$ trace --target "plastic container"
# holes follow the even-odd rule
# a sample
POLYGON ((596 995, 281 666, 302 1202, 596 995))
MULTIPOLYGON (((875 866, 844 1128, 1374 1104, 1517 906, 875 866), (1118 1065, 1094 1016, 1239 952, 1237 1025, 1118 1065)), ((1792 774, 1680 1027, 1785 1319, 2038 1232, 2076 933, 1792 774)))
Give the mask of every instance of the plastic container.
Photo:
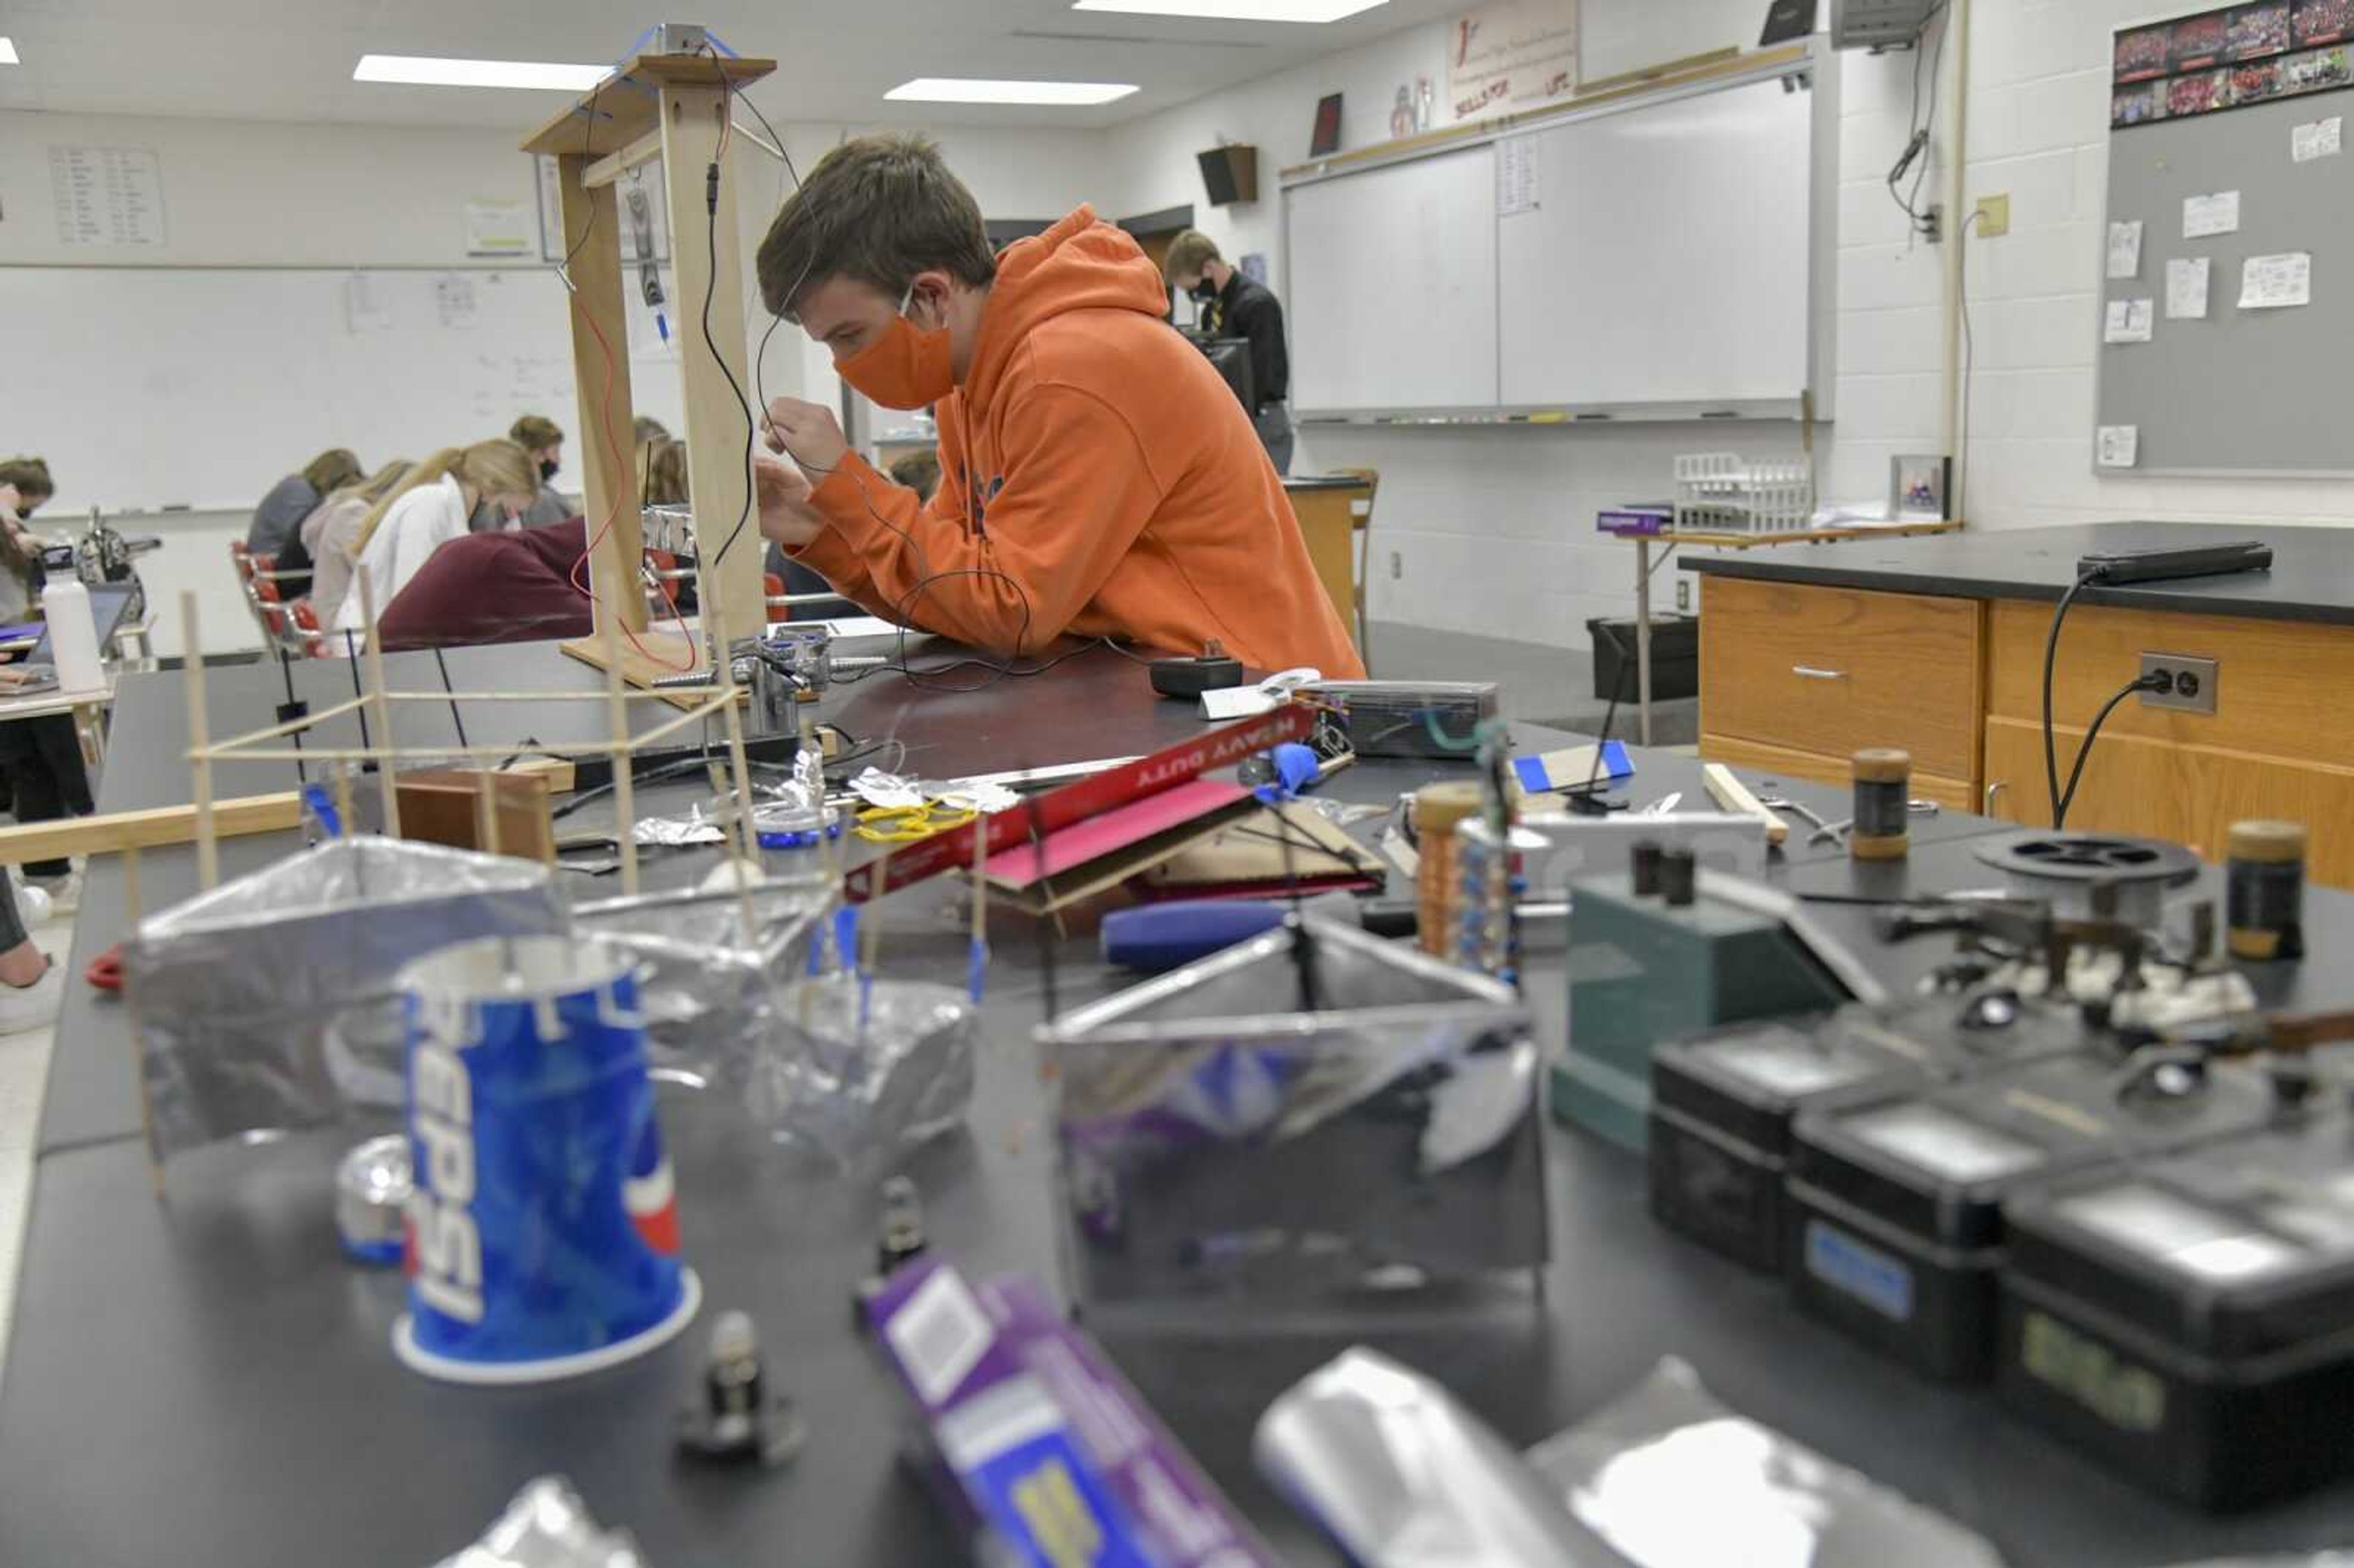
POLYGON ((61 693, 101 691, 106 683, 88 589, 76 578, 49 583, 43 594, 44 615, 48 628, 48 642, 61 693))

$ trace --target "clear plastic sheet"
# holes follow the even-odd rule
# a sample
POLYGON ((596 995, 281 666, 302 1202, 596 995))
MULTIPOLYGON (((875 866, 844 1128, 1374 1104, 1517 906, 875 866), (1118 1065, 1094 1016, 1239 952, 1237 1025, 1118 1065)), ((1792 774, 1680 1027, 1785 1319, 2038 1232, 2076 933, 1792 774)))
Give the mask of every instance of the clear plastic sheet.
POLYGON ((1667 1358, 1637 1387, 1597 1414, 1531 1449, 1527 1461, 1564 1498, 1574 1516, 1640 1568, 1999 1568, 2000 1555, 1976 1533, 1719 1403, 1681 1360, 1667 1358))
POLYGON ((1505 986, 1311 915, 1299 930, 1279 929, 1066 1015, 1039 1034, 1055 1073, 1064 1192, 1076 1240, 1075 1293, 1088 1302, 1238 1290, 1261 1297, 1330 1289, 1399 1266, 1449 1278, 1542 1265, 1546 1255, 1543 1153, 1535 1118, 1538 1060, 1524 1006, 1505 986))
POLYGON ((1262 1475, 1341 1547, 1351 1563, 1371 1568, 1617 1568, 1626 1562, 1570 1517, 1553 1490, 1504 1440, 1432 1380, 1373 1351, 1356 1346, 1307 1377, 1271 1404, 1256 1428, 1252 1453, 1262 1475))
POLYGON ((781 988, 807 969, 809 949, 834 900, 835 886, 828 882, 763 880, 740 895, 722 879, 719 891, 655 895, 599 902, 576 908, 575 924, 584 937, 610 949, 633 967, 647 1025, 649 1070, 658 1081, 714 1090, 740 1100, 753 1083, 756 1068, 779 1027, 781 988), (748 898, 756 928, 748 938, 743 910, 748 898))
POLYGON ((546 868, 513 859, 372 836, 327 842, 145 920, 124 949, 125 990, 143 1036, 143 1064, 152 1150, 157 1159, 247 1133, 299 1129, 334 1122, 359 1107, 400 1105, 399 1011, 392 979, 408 962, 447 944, 492 936, 566 935, 571 922, 546 868))
POLYGON ((963 1122, 973 1094, 979 1013, 965 993, 944 986, 882 979, 869 983, 851 973, 798 980, 781 991, 777 1028, 758 1064, 750 1096, 752 1110, 783 1143, 815 1151, 844 1173, 870 1174, 894 1164, 907 1150, 963 1122))
POLYGON ((648 1568, 633 1540, 624 1531, 600 1530, 570 1484, 561 1477, 548 1476, 531 1480, 476 1542, 440 1562, 435 1568, 648 1568))

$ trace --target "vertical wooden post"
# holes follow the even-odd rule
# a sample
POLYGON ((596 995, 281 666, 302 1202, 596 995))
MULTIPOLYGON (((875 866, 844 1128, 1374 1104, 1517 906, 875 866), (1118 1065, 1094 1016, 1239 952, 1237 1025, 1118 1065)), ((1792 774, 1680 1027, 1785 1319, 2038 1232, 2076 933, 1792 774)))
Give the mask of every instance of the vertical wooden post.
MULTIPOLYGON (((756 397, 746 352, 744 296, 733 171, 722 167, 716 212, 707 203, 707 171, 716 161, 730 93, 716 85, 665 84, 661 90, 663 156, 675 281, 687 444, 698 564, 698 597, 707 631, 721 624, 753 633, 766 624, 762 568, 764 544, 749 501, 752 483, 744 442, 747 403, 756 397), (717 356, 705 339, 700 323, 708 298, 717 356), (744 530, 729 545, 740 517, 744 530)), ((714 636, 715 656, 724 660, 725 646, 714 636)))
POLYGON ((376 727, 376 756, 383 815, 383 832, 387 839, 401 837, 393 755, 396 745, 387 690, 381 643, 370 568, 363 565, 357 568, 356 577, 366 630, 364 655, 368 701, 374 711, 376 727))
POLYGON ((617 622, 607 619, 600 625, 606 669, 611 765, 616 814, 616 838, 620 866, 621 884, 624 896, 635 896, 640 891, 639 856, 634 836, 634 755, 629 748, 631 734, 621 667, 620 646, 617 622))
POLYGON ((212 779, 206 694, 206 683, 196 594, 190 589, 182 593, 182 618, 192 783, 196 816, 197 849, 200 888, 209 891, 218 881, 218 853, 214 823, 212 779))
MULTIPOLYGON (((623 271, 617 204, 612 191, 594 192, 581 182, 591 157, 587 152, 557 155, 566 248, 574 253, 567 269, 572 285, 570 312, 579 438, 575 450, 583 454, 584 509, 590 538, 597 542, 590 566, 597 628, 614 623, 637 630, 649 624, 645 599, 640 588, 642 539, 634 463, 633 418, 623 271), (610 397, 606 396, 610 364, 610 397)), ((594 122, 584 121, 584 139, 594 132, 594 122)))
POLYGON ((730 787, 736 832, 729 853, 736 863, 735 883, 739 898, 747 948, 757 948, 759 935, 749 891, 751 872, 760 864, 752 816, 753 802, 743 724, 728 648, 728 616, 723 600, 706 601, 703 615, 715 649, 713 677, 722 694, 722 705, 730 761, 730 787))

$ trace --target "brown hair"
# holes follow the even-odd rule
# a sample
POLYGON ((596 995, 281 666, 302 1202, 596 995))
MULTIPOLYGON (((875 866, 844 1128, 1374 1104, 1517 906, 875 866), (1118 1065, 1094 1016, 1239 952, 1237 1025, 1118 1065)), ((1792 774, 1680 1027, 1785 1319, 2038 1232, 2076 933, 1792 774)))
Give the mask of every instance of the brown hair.
POLYGON ((352 558, 356 561, 392 507, 410 492, 451 475, 476 487, 484 497, 504 496, 525 505, 538 495, 538 472, 523 449, 509 440, 492 440, 463 448, 442 449, 410 468, 398 485, 375 503, 356 531, 351 546, 352 558))
POLYGON ((686 444, 663 438, 640 443, 636 452, 636 470, 639 481, 642 505, 686 504, 690 500, 686 444))
POLYGON ((411 466, 406 459, 396 459, 387 463, 374 474, 363 480, 355 480, 334 493, 339 497, 357 496, 366 499, 371 505, 387 496, 406 475, 411 466))
POLYGON ((302 477, 322 496, 358 480, 366 471, 355 454, 346 449, 330 449, 314 457, 302 471, 302 477))
POLYGON ((650 416, 639 415, 633 420, 633 441, 642 444, 650 440, 669 439, 669 433, 665 426, 659 420, 650 416))
POLYGON ((910 452, 893 462, 888 468, 888 475, 894 482, 915 491, 919 500, 928 502, 938 488, 942 475, 936 451, 928 450, 910 452))
POLYGON ((559 444, 565 440, 563 429, 545 416, 531 414, 518 418, 509 431, 509 439, 527 451, 535 451, 559 444))
POLYGON ((1164 281, 1172 284, 1180 275, 1200 275, 1210 261, 1223 260, 1217 245, 1206 235, 1196 229, 1189 228, 1181 232, 1171 243, 1165 256, 1162 267, 1164 281))
POLYGON ((840 276, 865 283, 897 300, 918 272, 939 267, 968 286, 985 287, 997 271, 980 207, 968 188, 948 169, 936 143, 917 134, 880 134, 848 141, 825 156, 777 215, 758 251, 756 269, 764 303, 773 314, 793 318, 795 302, 806 289, 840 276))
POLYGON ((55 485, 46 461, 38 457, 27 456, 0 461, 0 485, 14 485, 23 496, 48 500, 55 495, 55 485))

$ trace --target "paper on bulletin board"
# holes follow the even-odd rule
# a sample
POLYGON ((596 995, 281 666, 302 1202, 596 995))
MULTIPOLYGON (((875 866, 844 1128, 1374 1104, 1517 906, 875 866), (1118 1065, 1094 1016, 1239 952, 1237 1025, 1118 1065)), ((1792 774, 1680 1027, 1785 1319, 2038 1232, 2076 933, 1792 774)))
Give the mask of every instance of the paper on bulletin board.
POLYGON ((2106 278, 2112 281, 2130 280, 2139 277, 2144 223, 2140 220, 2111 222, 2108 231, 2106 278))
POLYGON ((2241 227, 2241 192, 2234 190, 2185 198, 2183 204, 2183 236, 2187 238, 2209 238, 2237 232, 2241 227))
POLYGON ((1576 85, 1578 66, 1579 22, 1577 0, 1491 0, 1458 16, 1453 26, 1448 52, 1448 96, 1457 119, 1471 119, 1507 109, 1524 107, 1568 94, 1576 85))
POLYGON ((463 273, 450 273, 436 277, 434 287, 437 312, 440 324, 447 329, 472 326, 477 318, 477 304, 473 281, 463 273))
POLYGON ((2166 317, 2170 320, 2204 319, 2209 315, 2211 260, 2205 257, 2169 260, 2167 265, 2166 317))
POLYGON ((529 256, 536 238, 537 224, 533 203, 509 200, 477 198, 467 201, 465 210, 466 252, 471 256, 529 256))
POLYGON ((2137 466, 2138 452, 2138 426, 2106 426, 2097 429, 2096 459, 2098 466, 2105 469, 2129 469, 2137 466))
POLYGON ((160 162, 154 150, 100 146, 51 144, 48 149, 51 190, 58 239, 62 245, 163 248, 166 241, 160 162))
POLYGON ((1509 217, 1538 210, 1541 205, 1538 188, 1538 146, 1534 137, 1518 137, 1503 140, 1499 149, 1497 208, 1500 217, 1509 217))
POLYGON ((2109 302, 2106 312, 2105 341, 2110 344, 2147 343, 2152 341, 2154 334, 2154 301, 2146 298, 2109 302))
POLYGON ((2302 307, 2311 303, 2311 253, 2296 252, 2249 258, 2244 263, 2240 304, 2242 310, 2261 310, 2302 307))
POLYGON ((345 276, 342 291, 345 329, 350 335, 387 331, 394 325, 393 313, 377 281, 366 272, 355 271, 345 276))
POLYGON ((2339 155, 2342 151, 2342 116, 2333 116, 2324 119, 2295 125, 2292 134, 2292 154, 2294 163, 2304 164, 2322 158, 2339 155))

